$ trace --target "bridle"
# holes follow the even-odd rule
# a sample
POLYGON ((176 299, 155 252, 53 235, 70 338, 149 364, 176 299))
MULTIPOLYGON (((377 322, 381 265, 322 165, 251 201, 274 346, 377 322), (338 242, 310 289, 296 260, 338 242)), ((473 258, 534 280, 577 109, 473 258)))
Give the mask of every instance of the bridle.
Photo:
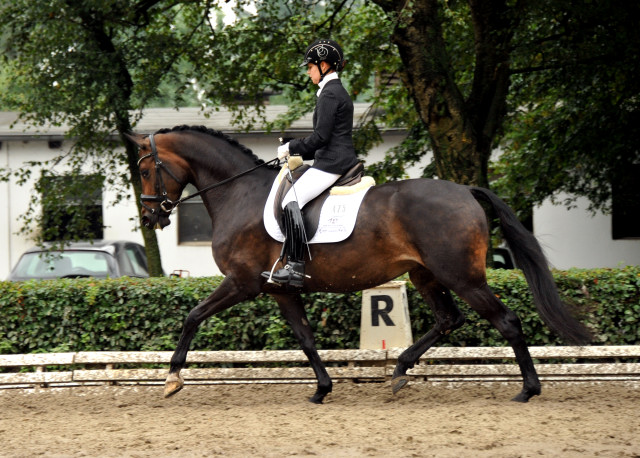
POLYGON ((138 168, 143 160, 147 158, 153 158, 155 165, 156 189, 161 189, 162 195, 151 195, 141 194, 140 199, 142 207, 149 211, 150 213, 155 214, 158 208, 153 208, 147 205, 146 202, 159 202, 159 215, 163 212, 167 215, 181 203, 182 199, 175 201, 169 199, 162 175, 161 170, 163 170, 174 180, 183 187, 187 185, 175 175, 159 158, 153 134, 149 134, 149 139, 151 152, 139 158, 137 163, 138 168))
POLYGON ((140 194, 141 206, 151 213, 167 216, 184 201, 194 198, 214 188, 225 184, 233 180, 249 173, 261 167, 280 162, 277 158, 267 162, 263 162, 252 168, 217 183, 205 187, 194 193, 174 201, 169 199, 162 175, 161 170, 163 170, 174 180, 183 187, 187 184, 178 178, 159 158, 154 138, 154 134, 150 134, 149 137, 151 153, 139 157, 137 164, 138 168, 143 160, 151 157, 155 162, 156 189, 161 189, 162 195, 152 195, 140 194), (152 208, 145 203, 148 202, 160 202, 159 208, 152 208))

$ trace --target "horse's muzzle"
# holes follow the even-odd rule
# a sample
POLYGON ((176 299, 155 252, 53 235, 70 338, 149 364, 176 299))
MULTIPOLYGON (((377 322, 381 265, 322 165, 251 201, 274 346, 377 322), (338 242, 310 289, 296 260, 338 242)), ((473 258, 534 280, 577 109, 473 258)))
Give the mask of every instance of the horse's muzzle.
POLYGON ((152 229, 162 229, 167 226, 171 224, 170 217, 169 219, 170 213, 165 212, 153 213, 143 210, 141 216, 141 222, 143 226, 152 229))

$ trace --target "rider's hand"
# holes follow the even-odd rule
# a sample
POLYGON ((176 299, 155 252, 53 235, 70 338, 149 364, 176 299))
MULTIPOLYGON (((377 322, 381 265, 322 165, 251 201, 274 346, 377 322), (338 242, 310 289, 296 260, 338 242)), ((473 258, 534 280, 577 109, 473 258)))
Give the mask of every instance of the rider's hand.
POLYGON ((286 144, 279 146, 277 150, 277 156, 279 160, 283 160, 289 156, 289 143, 286 143, 286 144))

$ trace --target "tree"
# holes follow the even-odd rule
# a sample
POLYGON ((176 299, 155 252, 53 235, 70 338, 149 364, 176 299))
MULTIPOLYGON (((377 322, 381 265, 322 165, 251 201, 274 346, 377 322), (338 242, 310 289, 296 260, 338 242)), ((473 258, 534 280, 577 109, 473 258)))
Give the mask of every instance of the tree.
POLYGON ((484 0, 453 1, 431 0, 388 0, 317 2, 298 0, 290 2, 256 1, 257 14, 220 30, 202 43, 218 58, 203 68, 199 78, 212 105, 223 104, 237 108, 237 121, 246 127, 258 122, 264 93, 281 93, 291 104, 290 114, 272 125, 273 129, 286 130, 288 124, 313 106, 313 93, 304 75, 294 67, 308 42, 319 36, 330 36, 342 43, 349 62, 342 76, 355 98, 374 102, 370 117, 360 126, 356 140, 361 155, 379 136, 379 125, 407 127, 408 139, 373 170, 382 178, 401 178, 405 163, 414 163, 430 151, 435 158, 423 175, 483 186, 490 186, 489 160, 499 143, 507 151, 502 166, 491 172, 502 177, 496 185, 524 208, 562 188, 604 201, 610 195, 608 183, 614 170, 608 166, 623 149, 629 155, 635 137, 623 131, 637 125, 637 79, 633 77, 637 64, 638 30, 634 22, 637 5, 619 1, 594 2, 587 0, 564 1, 484 0), (561 180, 577 163, 592 170, 588 173, 572 174, 574 186, 561 180), (569 123, 575 128, 574 145, 562 136, 569 123), (581 161, 572 160, 569 151, 580 151, 581 161), (595 131, 595 122, 601 118, 609 119, 595 131), (596 140, 600 146, 599 152, 587 147, 596 140), (606 130, 620 134, 612 140, 606 130), (574 122, 580 112, 584 123, 574 122), (576 139, 581 137, 583 144, 577 149, 576 139), (617 103, 623 103, 624 109, 616 111, 617 103), (550 162, 558 165, 550 174, 550 162), (258 106, 257 115, 248 108, 258 106), (403 85, 394 84, 399 75, 403 85))
POLYGON ((315 103, 315 93, 303 70, 298 67, 308 43, 318 36, 332 36, 344 45, 348 59, 347 70, 342 74, 354 99, 378 102, 367 119, 356 132, 356 142, 359 153, 364 156, 372 143, 380 140, 379 124, 384 123, 391 126, 414 122, 417 118, 414 110, 407 106, 407 92, 401 84, 384 84, 389 81, 395 81, 400 63, 398 56, 388 40, 392 24, 375 4, 358 2, 322 2, 303 0, 284 1, 269 0, 251 3, 257 8, 257 13, 250 16, 243 14, 245 2, 239 2, 236 8, 237 22, 228 26, 215 28, 210 36, 201 35, 196 47, 207 49, 211 58, 197 66, 199 84, 205 91, 205 101, 211 109, 223 105, 235 109, 235 122, 239 128, 249 129, 257 125, 265 125, 264 106, 274 100, 289 105, 288 114, 265 126, 269 129, 284 132, 293 121, 312 109, 315 103), (379 79, 374 75, 387 75, 379 79))
MULTIPOLYGON (((309 1, 288 2, 286 8, 276 2, 257 2, 258 16, 219 31, 210 45, 217 55, 225 56, 203 74, 215 90, 208 92, 212 101, 229 104, 242 93, 244 103, 260 104, 259 96, 268 88, 285 93, 293 102, 292 117, 313 104, 313 94, 305 90, 308 84, 295 66, 309 41, 318 36, 332 36, 344 44, 349 62, 345 76, 355 97, 364 93, 384 112, 379 120, 390 125, 402 123, 414 133, 412 147, 416 147, 425 133, 429 136, 429 147, 433 151, 435 170, 439 177, 465 183, 488 186, 487 167, 494 138, 505 116, 510 72, 509 50, 521 9, 508 6, 505 1, 470 2, 453 6, 434 0, 409 1, 377 1, 373 2, 332 2, 309 15, 309 1), (229 81, 229 75, 234 71, 242 75, 219 89, 221 81, 229 81), (375 91, 368 94, 374 74, 378 76, 375 91), (399 74, 404 86, 390 84, 399 74)), ((365 132, 376 138, 375 123, 368 123, 365 132)), ((245 121, 243 107, 239 107, 239 120, 245 121)), ((427 152, 422 139, 421 154, 427 152)), ((273 127, 285 128, 287 122, 273 127)))
MULTIPOLYGON (((37 125, 66 123, 69 127, 68 136, 75 141, 69 156, 51 161, 52 166, 64 159, 70 169, 69 175, 77 177, 89 170, 103 176, 107 185, 119 187, 121 193, 130 193, 130 182, 136 196, 141 190, 135 147, 124 139, 124 134, 131 131, 139 115, 133 111, 141 109, 157 96, 161 83, 177 79, 186 81, 186 77, 177 71, 187 51, 193 61, 197 61, 197 53, 189 45, 195 35, 208 28, 210 2, 197 3, 150 0, 135 2, 123 0, 89 0, 81 2, 70 0, 37 1, 18 0, 0 3, 0 23, 2 27, 3 63, 11 77, 0 97, 0 106, 10 106, 20 111, 23 119, 37 125), (109 141, 114 131, 125 146, 124 154, 114 154, 118 142, 109 141), (121 175, 123 165, 128 173, 121 175)), ((154 231, 142 228, 151 275, 161 275, 162 271, 156 237, 154 231)), ((14 173, 24 180, 29 176, 35 164, 29 162, 21 171, 4 171, 14 173)), ((77 237, 72 221, 82 222, 82 218, 71 218, 66 226, 69 238, 77 237)), ((61 199, 65 196, 42 194, 43 205, 48 198, 61 199)), ((34 206, 26 219, 33 218, 34 206)), ((178 104, 180 94, 176 94, 174 101, 178 104)))
MULTIPOLYGON (((66 121, 75 127, 70 134, 88 139, 77 146, 101 144, 110 128, 122 132, 131 125, 130 110, 145 107, 158 93, 159 81, 197 79, 211 110, 223 105, 235 109, 237 125, 246 129, 263 122, 264 106, 271 100, 285 101, 291 106, 287 115, 266 126, 284 133, 291 122, 314 106, 314 90, 297 64, 308 43, 319 36, 331 37, 342 43, 349 61, 342 76, 354 99, 373 102, 371 110, 356 132, 356 145, 361 156, 380 138, 380 126, 408 128, 407 140, 372 169, 382 180, 402 177, 405 167, 433 151, 433 161, 423 174, 463 183, 490 186, 490 154, 501 143, 507 154, 494 172, 498 189, 512 195, 520 209, 561 189, 588 196, 595 202, 605 202, 611 193, 609 183, 625 174, 638 158, 633 136, 637 128, 638 84, 633 76, 638 65, 638 32, 633 20, 639 6, 616 0, 543 0, 531 3, 524 0, 344 0, 329 2, 314 0, 239 0, 236 5, 238 20, 230 26, 210 23, 211 3, 145 0, 132 3, 120 0, 77 2, 21 2, 1 7, 5 48, 14 53, 7 61, 19 77, 13 84, 21 96, 12 101, 33 115, 32 120, 66 121), (257 13, 244 11, 250 3, 257 13)), ((135 154, 128 150, 125 162, 136 187, 135 154)))
POLYGON ((496 166, 496 174, 500 177, 494 185, 504 193, 510 195, 512 204, 521 212, 560 191, 567 193, 566 204, 570 205, 579 196, 588 197, 592 210, 611 210, 613 184, 624 187, 637 186, 640 158, 637 139, 640 134, 640 82, 636 76, 640 70, 640 29, 637 22, 640 6, 637 2, 605 1, 593 2, 557 1, 548 3, 535 12, 536 16, 528 22, 532 25, 519 31, 519 48, 514 50, 520 64, 512 70, 512 108, 505 127, 506 136, 501 140, 505 152, 496 166))

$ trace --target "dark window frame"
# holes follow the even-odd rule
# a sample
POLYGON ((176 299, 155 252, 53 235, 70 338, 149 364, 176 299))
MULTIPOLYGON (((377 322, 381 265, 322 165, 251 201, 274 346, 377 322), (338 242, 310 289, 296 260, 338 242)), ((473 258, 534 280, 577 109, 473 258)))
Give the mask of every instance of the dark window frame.
POLYGON ((618 175, 618 179, 614 180, 612 184, 612 200, 611 213, 612 235, 613 240, 635 240, 640 239, 640 164, 634 164, 625 168, 625 172, 618 175))
MULTIPOLYGON (((194 198, 183 202, 177 209, 177 239, 178 245, 203 245, 210 244, 212 239, 212 231, 211 220, 209 215, 200 196, 194 198)), ((189 184, 183 192, 183 196, 191 195, 196 192, 196 188, 189 184)))

